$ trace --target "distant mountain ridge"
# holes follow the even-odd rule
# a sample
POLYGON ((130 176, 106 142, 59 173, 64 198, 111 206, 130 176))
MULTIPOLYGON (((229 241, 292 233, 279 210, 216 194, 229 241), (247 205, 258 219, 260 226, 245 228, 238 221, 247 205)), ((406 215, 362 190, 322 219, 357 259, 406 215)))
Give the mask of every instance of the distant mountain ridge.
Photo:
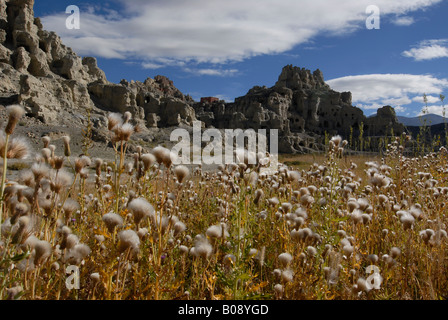
POLYGON ((398 121, 404 125, 407 126, 420 126, 424 124, 426 119, 426 125, 429 126, 441 124, 447 119, 439 115, 433 114, 427 114, 427 115, 416 117, 411 117, 397 116, 398 121))

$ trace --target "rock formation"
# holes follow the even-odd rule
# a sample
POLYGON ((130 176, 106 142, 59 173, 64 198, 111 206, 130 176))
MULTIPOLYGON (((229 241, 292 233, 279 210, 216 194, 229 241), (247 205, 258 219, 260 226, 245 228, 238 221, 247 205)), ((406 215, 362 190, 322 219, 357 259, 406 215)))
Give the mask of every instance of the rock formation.
POLYGON ((98 66, 95 58, 77 56, 71 48, 65 46, 55 33, 44 30, 39 18, 34 17, 34 0, 0 0, 0 104, 22 103, 28 114, 44 123, 81 127, 86 125, 86 109, 90 112, 95 129, 105 128, 107 112, 131 112, 142 129, 173 127, 181 125, 191 126, 197 119, 203 122, 205 127, 214 127, 222 129, 279 129, 280 139, 279 151, 283 153, 297 153, 321 149, 325 132, 329 135, 340 134, 346 138, 350 133, 357 132, 359 125, 363 123, 366 134, 374 136, 388 134, 392 130, 398 135, 404 130, 398 122, 393 109, 389 107, 381 108, 376 117, 366 118, 361 110, 352 106, 351 92, 340 93, 333 90, 325 83, 322 72, 318 70, 313 72, 289 65, 283 69, 275 86, 271 88, 255 86, 244 96, 236 99, 234 103, 215 102, 197 103, 180 92, 168 78, 161 75, 143 82, 122 80, 119 84, 108 82, 105 74, 98 66))
POLYGON ((279 151, 286 153, 305 152, 318 149, 322 141, 321 137, 326 134, 331 135, 339 134, 347 138, 351 134, 358 134, 360 124, 364 123, 364 131, 370 135, 383 135, 393 130, 395 134, 401 134, 404 129, 402 125, 398 123, 394 110, 390 107, 381 108, 376 117, 366 118, 361 109, 352 106, 352 96, 350 92, 339 93, 331 89, 324 81, 322 72, 318 70, 312 73, 308 70, 289 65, 284 67, 275 86, 271 88, 257 86, 250 90, 245 96, 235 99, 234 103, 195 104, 197 118, 207 125, 222 128, 279 129, 280 137, 279 151))
POLYGON ((0 0, 0 81, 0 104, 21 103, 26 107, 28 115, 40 119, 43 123, 56 122, 74 125, 82 123, 82 118, 73 117, 77 113, 81 113, 88 108, 104 122, 104 116, 106 111, 119 112, 130 111, 138 121, 148 120, 151 126, 158 125, 177 125, 181 123, 191 124, 194 119, 194 111, 190 106, 192 99, 184 96, 167 77, 159 76, 154 79, 147 79, 144 83, 123 81, 119 84, 114 84, 107 81, 105 74, 97 65, 96 59, 91 57, 80 58, 70 48, 65 46, 55 33, 44 30, 39 18, 34 17, 34 0, 0 0))

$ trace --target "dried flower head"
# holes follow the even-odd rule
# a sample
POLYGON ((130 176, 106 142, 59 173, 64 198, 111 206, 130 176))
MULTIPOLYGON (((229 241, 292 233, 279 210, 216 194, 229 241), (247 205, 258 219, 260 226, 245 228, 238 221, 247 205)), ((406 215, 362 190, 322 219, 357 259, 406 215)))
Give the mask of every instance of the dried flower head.
POLYGON ((91 164, 91 159, 88 157, 84 155, 79 158, 76 158, 75 161, 75 173, 80 174, 84 168, 90 166, 91 164))
POLYGON ((175 155, 169 150, 163 147, 159 146, 155 148, 154 148, 152 152, 155 157, 157 162, 160 164, 164 164, 166 168, 170 168, 172 164, 175 159, 175 155))
POLYGON ((115 138, 114 136, 114 141, 122 141, 127 142, 131 139, 130 138, 135 131, 135 127, 131 124, 129 123, 125 123, 123 124, 118 126, 114 128, 115 138))
POLYGON ((63 136, 62 138, 64 145, 64 154, 66 157, 70 157, 71 156, 70 141, 71 140, 69 136, 63 136))
POLYGON ((5 129, 5 133, 8 135, 12 135, 18 122, 20 119, 25 113, 25 111, 23 107, 19 105, 12 105, 5 108, 7 109, 8 117, 9 117, 8 122, 5 129))
POLYGON ((274 286, 274 290, 276 294, 279 298, 281 298, 284 291, 284 289, 282 285, 281 284, 277 284, 274 286))
POLYGON ((44 263, 50 256, 52 252, 52 247, 50 243, 46 241, 40 241, 36 243, 34 248, 35 252, 34 263, 36 265, 40 265, 44 263))
POLYGON ((70 249, 74 248, 78 243, 79 245, 79 237, 74 234, 68 234, 66 238, 66 248, 70 250, 70 249))
POLYGON ((143 161, 143 166, 144 172, 145 172, 149 171, 152 166, 153 166, 156 161, 156 157, 152 154, 143 154, 141 157, 142 163, 143 161))
POLYGON ((221 225, 216 225, 212 226, 207 229, 206 234, 209 238, 214 239, 218 238, 222 238, 224 234, 224 238, 227 238, 229 235, 226 229, 226 225, 224 224, 219 224, 221 225))
POLYGON ((175 223, 173 228, 174 230, 174 236, 175 236, 185 231, 186 230, 186 226, 183 222, 179 221, 175 223))
POLYGON ((293 280, 294 275, 292 270, 290 269, 285 269, 287 270, 283 270, 281 274, 281 277, 284 282, 292 282, 293 280))
POLYGON ((43 136, 41 139, 43 143, 43 148, 48 148, 49 145, 51 141, 51 138, 48 136, 43 136))
POLYGON ((233 267, 234 263, 236 262, 236 258, 235 255, 231 254, 228 254, 223 257, 223 264, 226 268, 230 269, 229 268, 233 267))
POLYGON ((255 200, 253 200, 255 204, 258 204, 261 198, 264 197, 264 191, 261 189, 257 189, 255 192, 254 199, 255 200))
POLYGON ((79 265, 86 257, 90 255, 91 251, 91 249, 85 244, 76 244, 72 249, 67 252, 67 263, 74 265, 79 265))
POLYGON ((62 190, 64 188, 69 187, 73 180, 73 178, 72 174, 64 170, 59 170, 53 181, 53 189, 56 194, 59 194, 62 190))
POLYGON ((104 215, 103 215, 102 219, 104 223, 105 223, 107 228, 110 233, 114 233, 113 232, 116 227, 121 227, 123 224, 123 219, 120 215, 111 212, 104 215))
POLYGON ((107 115, 108 125, 108 130, 114 130, 117 126, 121 126, 123 122, 123 119, 121 114, 117 113, 111 113, 107 115))
POLYGON ((36 183, 41 181, 44 178, 48 177, 50 172, 50 168, 45 164, 35 163, 31 166, 31 170, 34 176, 34 180, 36 183))
POLYGON ((212 253, 213 249, 212 245, 211 245, 205 237, 201 237, 196 240, 196 241, 194 249, 194 253, 195 255, 204 259, 208 259, 212 253))
POLYGON ((128 111, 126 111, 123 115, 123 119, 124 123, 128 123, 132 118, 132 113, 128 111))
POLYGON ((119 251, 122 252, 127 251, 125 250, 130 250, 133 255, 135 255, 139 253, 140 239, 137 233, 133 230, 123 230, 125 231, 121 231, 118 235, 119 241, 119 251))
POLYGON ((292 255, 288 253, 283 253, 278 256, 278 259, 282 267, 286 267, 293 259, 292 255))
POLYGON ((317 251, 315 247, 311 246, 308 246, 307 249, 307 254, 311 257, 313 257, 317 255, 317 251))
POLYGON ((333 136, 331 140, 329 141, 333 142, 335 147, 338 148, 342 141, 342 137, 338 135, 337 136, 333 136))
POLYGON ((30 223, 31 219, 27 216, 23 216, 18 219, 18 222, 19 226, 13 235, 12 242, 14 244, 18 244, 22 243, 28 238, 30 231, 30 223))
POLYGON ((101 278, 99 273, 92 273, 90 276, 90 277, 92 280, 92 281, 96 283, 100 281, 101 278))
POLYGON ((139 224, 141 220, 147 217, 151 217, 155 216, 155 210, 154 208, 146 199, 142 198, 138 198, 131 201, 130 201, 127 207, 129 211, 133 214, 135 224, 139 224))
POLYGON ((301 178, 301 174, 297 171, 288 171, 287 174, 288 181, 292 183, 293 182, 297 182, 301 178))
POLYGON ((28 158, 30 152, 30 148, 28 142, 25 138, 21 137, 16 137, 11 140, 6 147, 6 137, 4 132, 0 132, 0 155, 2 156, 6 153, 6 157, 9 159, 24 159, 28 158))
POLYGON ((186 166, 180 165, 175 167, 174 172, 179 183, 183 183, 184 179, 189 176, 189 170, 186 166))
POLYGON ((390 252, 390 256, 394 259, 398 258, 401 254, 401 250, 397 247, 392 247, 394 248, 391 248, 390 252))

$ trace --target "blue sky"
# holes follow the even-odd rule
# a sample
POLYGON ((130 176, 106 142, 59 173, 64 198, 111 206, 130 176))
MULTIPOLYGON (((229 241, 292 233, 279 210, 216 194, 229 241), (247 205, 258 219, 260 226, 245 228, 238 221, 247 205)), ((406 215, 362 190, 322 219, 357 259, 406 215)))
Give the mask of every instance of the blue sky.
POLYGON ((109 81, 117 83, 122 79, 142 81, 160 74, 169 77, 184 94, 190 94, 196 101, 205 96, 216 96, 229 101, 244 95, 255 85, 273 86, 284 66, 290 64, 312 70, 321 69, 329 86, 338 91, 349 91, 353 93, 354 104, 362 109, 367 116, 383 105, 393 105, 398 115, 418 116, 424 107, 423 94, 428 96, 427 111, 441 115, 443 111, 440 94, 448 95, 448 0, 347 0, 341 1, 319 0, 156 0, 55 1, 36 0, 35 15, 41 17, 45 29, 57 32, 65 43, 81 56, 95 56, 109 81), (66 29, 67 16, 66 9, 70 4, 80 7, 80 29, 66 29), (365 22, 372 13, 365 11, 370 4, 379 8, 380 29, 368 29, 365 22))

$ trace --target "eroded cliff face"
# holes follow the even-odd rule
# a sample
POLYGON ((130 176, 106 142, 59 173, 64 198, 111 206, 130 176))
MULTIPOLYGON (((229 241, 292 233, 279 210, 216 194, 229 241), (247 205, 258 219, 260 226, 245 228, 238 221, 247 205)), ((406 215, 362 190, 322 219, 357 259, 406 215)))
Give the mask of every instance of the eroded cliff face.
POLYGON ((98 123, 104 122, 106 112, 121 112, 130 111, 143 125, 147 119, 151 125, 177 125, 183 122, 190 125, 195 113, 189 105, 193 101, 183 95, 167 77, 159 76, 154 79, 148 78, 144 83, 123 81, 119 85, 108 82, 105 74, 97 65, 97 59, 90 57, 81 58, 68 47, 64 45, 56 33, 44 30, 39 18, 34 17, 34 0, 0 0, 0 104, 19 103, 24 105, 29 116, 36 117, 44 123, 58 123, 70 125, 82 124, 82 118, 72 116, 77 113, 82 113, 87 108, 91 109, 98 123))
POLYGON ((322 147, 320 138, 326 133, 330 135, 339 134, 348 138, 353 127, 354 134, 358 134, 359 126, 363 123, 365 132, 371 136, 389 134, 392 129, 397 134, 401 134, 404 129, 402 125, 398 123, 394 112, 390 112, 389 108, 380 111, 376 117, 366 118, 361 109, 352 106, 352 96, 350 92, 339 93, 333 90, 325 83, 322 72, 318 69, 312 73, 308 70, 290 65, 284 67, 275 86, 271 88, 254 86, 245 96, 236 99, 234 103, 196 104, 195 107, 197 118, 205 122, 207 126, 213 126, 219 128, 279 129, 280 137, 280 152, 289 153, 300 153, 318 149, 322 147))
POLYGON ((284 67, 275 86, 271 88, 254 86, 245 96, 236 99, 234 103, 197 103, 177 89, 171 80, 161 75, 143 82, 122 80, 119 84, 108 82, 105 73, 98 67, 96 58, 88 57, 81 58, 70 48, 64 45, 57 34, 44 30, 39 18, 34 17, 34 0, 0 0, 0 104, 20 103, 26 108, 27 116, 36 118, 43 123, 82 127, 86 125, 86 109, 90 110, 92 120, 96 130, 105 130, 107 112, 130 112, 142 129, 152 129, 192 125, 195 120, 202 120, 204 128, 211 127, 226 129, 279 129, 279 151, 283 153, 299 153, 322 149, 322 136, 326 133, 330 135, 339 134, 348 137, 352 127, 355 133, 362 122, 366 135, 385 135, 392 130, 398 135, 405 129, 398 122, 392 108, 382 108, 376 117, 367 119, 361 110, 352 106, 351 92, 340 93, 333 90, 325 83, 322 72, 317 70, 312 73, 308 70, 290 65, 284 67))
POLYGON ((107 82, 104 72, 99 69, 94 58, 80 58, 69 48, 62 44, 61 39, 53 32, 44 31, 39 19, 34 17, 34 0, 14 0, 6 1, 2 0, 0 14, 0 57, 1 80, 0 95, 2 102, 15 102, 22 103, 26 108, 28 115, 38 118, 43 122, 62 121, 68 118, 81 107, 93 107, 87 87, 90 82, 107 82))

